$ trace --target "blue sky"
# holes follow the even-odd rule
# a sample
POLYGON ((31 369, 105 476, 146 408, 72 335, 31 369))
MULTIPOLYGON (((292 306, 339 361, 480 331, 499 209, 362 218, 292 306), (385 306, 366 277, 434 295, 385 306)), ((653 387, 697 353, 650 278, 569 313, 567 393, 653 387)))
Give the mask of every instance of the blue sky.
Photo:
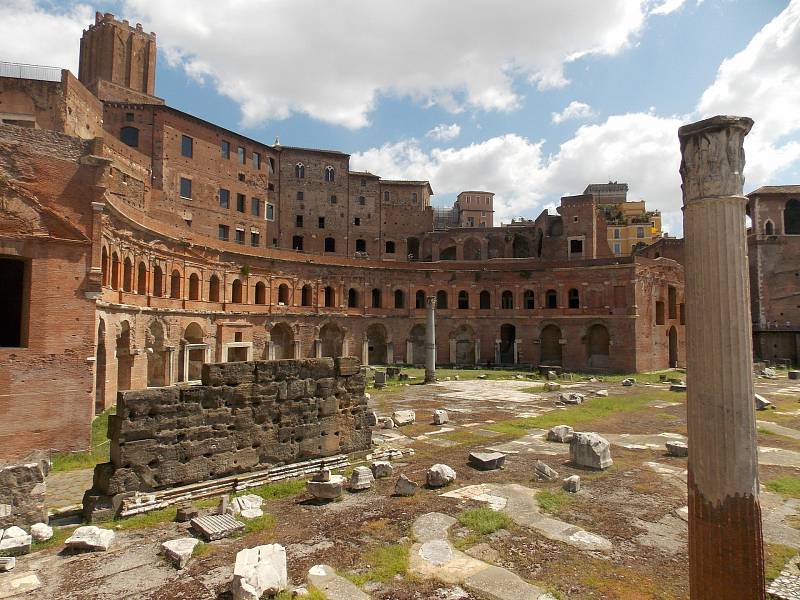
POLYGON ((352 153, 352 167, 370 170, 384 177, 430 178, 439 204, 450 203, 460 189, 488 189, 497 193, 497 216, 505 220, 515 216, 535 216, 545 207, 555 207, 561 194, 580 193, 587 183, 610 180, 629 181, 631 195, 663 211, 667 229, 680 233, 677 125, 720 112, 750 115, 758 122, 747 142, 746 192, 763 183, 800 183, 800 3, 774 0, 579 0, 532 3, 510 0, 485 3, 478 0, 335 0, 321 4, 310 0, 193 0, 121 0, 96 6, 68 1, 7 0, 0 12, 0 60, 76 67, 79 32, 92 21, 95 8, 138 22, 158 33, 159 53, 156 92, 172 106, 269 143, 278 135, 284 145, 332 148, 352 153))

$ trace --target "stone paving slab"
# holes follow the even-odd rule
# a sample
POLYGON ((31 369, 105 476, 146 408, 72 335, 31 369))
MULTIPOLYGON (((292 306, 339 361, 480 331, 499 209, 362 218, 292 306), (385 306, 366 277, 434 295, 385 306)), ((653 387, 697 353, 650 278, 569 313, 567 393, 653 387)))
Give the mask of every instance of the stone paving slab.
POLYGON ((669 441, 679 441, 686 442, 687 438, 681 434, 667 432, 656 434, 632 434, 628 433, 618 434, 600 434, 613 444, 629 449, 665 449, 665 443, 669 441))
POLYGON ((365 593, 353 583, 343 577, 339 576, 333 568, 327 565, 314 565, 309 571, 307 577, 308 583, 323 592, 327 600, 369 600, 370 596, 365 593))
POLYGON ((766 447, 760 446, 758 449, 758 460, 759 464, 764 465, 780 466, 800 468, 800 452, 779 448, 766 447))
POLYGON ((800 440, 800 431, 795 429, 777 424, 773 422, 758 420, 756 422, 757 426, 773 433, 794 439, 800 440))
POLYGON ((37 575, 32 571, 20 571, 22 572, 13 571, 11 573, 0 575, 0 599, 23 596, 23 594, 27 596, 31 592, 41 588, 41 583, 37 575))
POLYGON ((517 575, 506 569, 495 566, 490 566, 466 578, 463 583, 466 589, 476 592, 491 600, 542 600, 548 597, 541 589, 526 582, 517 575))

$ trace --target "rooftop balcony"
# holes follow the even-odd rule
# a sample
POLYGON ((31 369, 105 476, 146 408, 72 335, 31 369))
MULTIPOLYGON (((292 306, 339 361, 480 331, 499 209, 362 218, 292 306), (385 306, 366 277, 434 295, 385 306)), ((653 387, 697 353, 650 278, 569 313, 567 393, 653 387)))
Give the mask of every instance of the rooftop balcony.
POLYGON ((26 79, 57 82, 61 80, 61 73, 62 69, 58 67, 24 64, 25 63, 16 63, 0 61, 0 77, 6 77, 20 79, 26 79))

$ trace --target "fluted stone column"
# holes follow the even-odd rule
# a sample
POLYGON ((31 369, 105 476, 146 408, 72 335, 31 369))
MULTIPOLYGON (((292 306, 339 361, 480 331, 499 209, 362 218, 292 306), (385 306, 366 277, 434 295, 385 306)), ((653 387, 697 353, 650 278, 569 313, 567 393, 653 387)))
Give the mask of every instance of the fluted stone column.
POLYGON ((436 296, 431 296, 426 298, 426 352, 425 383, 435 382, 436 347, 435 322, 436 296))
POLYGON ((765 597, 761 516, 759 497, 757 449, 752 372, 752 346, 745 222, 746 199, 743 195, 744 139, 753 124, 750 118, 718 116, 679 128, 682 161, 680 172, 683 180, 685 261, 689 460, 688 467, 690 589, 691 599, 761 599, 765 597))

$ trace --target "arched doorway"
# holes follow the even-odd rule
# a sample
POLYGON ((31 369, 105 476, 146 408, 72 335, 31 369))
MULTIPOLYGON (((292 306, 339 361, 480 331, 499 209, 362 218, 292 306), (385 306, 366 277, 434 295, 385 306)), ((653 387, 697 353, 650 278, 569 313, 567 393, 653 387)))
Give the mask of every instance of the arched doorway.
POLYGON ((334 323, 326 323, 320 330, 319 338, 321 345, 321 357, 338 357, 342 355, 342 349, 344 338, 344 333, 340 326, 334 323))
POLYGON ((147 354, 147 387, 159 387, 168 385, 169 374, 168 369, 167 353, 165 349, 165 333, 163 325, 157 321, 153 321, 147 329, 145 342, 147 354))
POLYGON ((201 379, 202 364, 205 362, 207 345, 204 342, 204 333, 202 328, 197 322, 192 322, 186 328, 183 336, 184 340, 183 354, 179 363, 181 370, 181 380, 186 381, 196 381, 201 379))
POLYGON ((471 326, 464 324, 454 331, 453 336, 455 343, 455 363, 458 365, 472 365, 476 364, 475 349, 474 331, 471 326))
POLYGON ((99 319, 97 334, 96 355, 95 408, 95 414, 98 414, 104 410, 105 406, 106 365, 105 323, 103 319, 99 319))
POLYGON ((406 359, 409 364, 420 365, 425 364, 425 326, 421 324, 417 324, 410 329, 408 340, 407 351, 410 355, 406 359))
POLYGON ((375 323, 370 325, 367 329, 368 357, 368 364, 375 365, 387 364, 387 332, 385 326, 381 324, 375 323))
POLYGON ((595 324, 590 327, 587 333, 586 343, 587 347, 587 366, 594 368, 603 368, 608 366, 610 361, 610 336, 607 328, 600 324, 595 324))
POLYGON ((278 360, 285 359, 289 359, 294 357, 294 337, 292 329, 287 323, 282 322, 273 326, 270 332, 270 337, 273 348, 274 359, 278 360))
POLYGON ((562 361, 561 330, 556 326, 551 324, 543 328, 540 337, 540 346, 541 350, 540 363, 546 365, 561 365, 562 361))
POLYGON ((120 332, 116 339, 117 378, 117 390, 120 391, 131 389, 131 377, 133 362, 133 356, 131 350, 131 336, 130 325, 128 321, 123 321, 120 325, 120 332))
POLYGON ((676 327, 672 326, 668 332, 669 367, 674 368, 678 366, 678 340, 676 327))
POLYGON ((515 355, 516 329, 514 325, 510 324, 502 324, 500 330, 500 336, 499 359, 500 364, 516 364, 515 355))

